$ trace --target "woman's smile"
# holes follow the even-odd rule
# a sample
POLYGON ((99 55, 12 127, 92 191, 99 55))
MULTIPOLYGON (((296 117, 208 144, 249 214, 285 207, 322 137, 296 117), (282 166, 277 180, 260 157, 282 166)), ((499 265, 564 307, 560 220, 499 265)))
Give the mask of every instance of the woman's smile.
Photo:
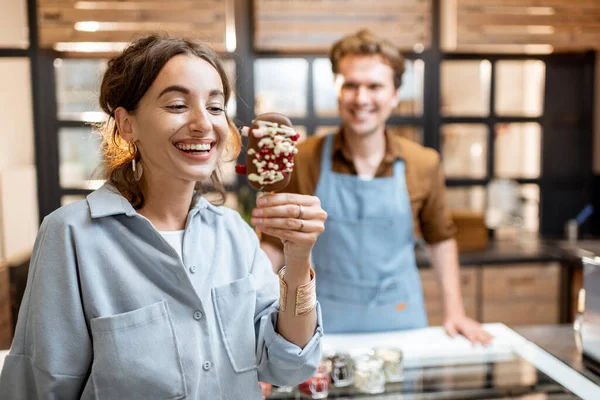
POLYGON ((185 157, 191 160, 200 161, 200 162, 209 160, 212 156, 214 152, 213 150, 216 146, 217 142, 213 140, 204 140, 200 141, 196 140, 185 140, 174 143, 174 147, 185 157))

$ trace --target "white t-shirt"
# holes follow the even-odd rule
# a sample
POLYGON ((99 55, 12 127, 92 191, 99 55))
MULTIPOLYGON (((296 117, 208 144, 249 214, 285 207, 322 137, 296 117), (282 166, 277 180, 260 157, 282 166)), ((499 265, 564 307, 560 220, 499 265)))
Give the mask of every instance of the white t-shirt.
POLYGON ((183 240, 184 230, 179 230, 177 231, 159 231, 163 237, 175 250, 182 260, 183 244, 183 240))

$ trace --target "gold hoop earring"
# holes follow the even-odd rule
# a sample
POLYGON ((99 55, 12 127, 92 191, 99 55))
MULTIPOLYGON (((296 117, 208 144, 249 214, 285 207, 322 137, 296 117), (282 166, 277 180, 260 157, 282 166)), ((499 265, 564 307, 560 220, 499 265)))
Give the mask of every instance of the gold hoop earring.
POLYGON ((141 162, 137 163, 136 161, 137 153, 138 155, 138 150, 137 146, 134 141, 130 141, 128 144, 128 148, 129 152, 132 157, 132 162, 131 160, 133 175, 135 180, 138 181, 140 180, 143 172, 143 168, 141 162), (132 149, 133 146, 133 151, 132 149))

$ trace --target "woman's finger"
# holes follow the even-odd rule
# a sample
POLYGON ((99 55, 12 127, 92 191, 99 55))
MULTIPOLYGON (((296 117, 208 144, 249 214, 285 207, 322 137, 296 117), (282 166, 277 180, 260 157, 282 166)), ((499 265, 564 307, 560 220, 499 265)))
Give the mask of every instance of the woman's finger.
POLYGON ((323 221, 326 219, 327 215, 325 211, 320 208, 318 208, 296 204, 287 204, 285 205, 256 208, 252 210, 252 216, 259 218, 284 218, 284 217, 310 220, 315 219, 323 221))
POLYGON ((313 232, 303 232, 292 230, 281 229, 273 228, 265 228, 260 230, 265 234, 278 238, 284 241, 288 241, 297 244, 302 244, 312 246, 316 240, 317 235, 313 232))
POLYGON ((275 194, 265 194, 261 196, 257 199, 257 207, 267 207, 283 205, 289 204, 293 204, 305 206, 320 206, 320 200, 315 196, 304 195, 289 193, 279 193, 275 194))
MULTIPOLYGON (((250 128, 246 126, 245 126, 238 128, 238 129, 241 135, 247 137, 250 131, 250 128)), ((254 136, 258 138, 263 136, 264 134, 258 129, 252 129, 252 132, 254 136)))
POLYGON ((265 228, 288 230, 309 233, 316 232, 320 233, 324 231, 324 226, 322 222, 313 220, 308 220, 292 218, 253 218, 251 221, 255 226, 261 230, 265 228))

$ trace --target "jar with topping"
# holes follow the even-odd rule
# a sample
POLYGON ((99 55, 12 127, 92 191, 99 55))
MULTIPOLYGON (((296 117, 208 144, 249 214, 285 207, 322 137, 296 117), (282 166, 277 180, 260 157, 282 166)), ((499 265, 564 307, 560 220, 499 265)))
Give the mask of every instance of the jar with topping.
POLYGON ((404 359, 402 350, 398 348, 388 347, 374 348, 374 353, 375 357, 381 359, 383 362, 383 369, 386 381, 391 383, 398 382, 402 382, 404 379, 404 359))
POLYGON ((383 360, 377 358, 372 354, 366 354, 354 358, 354 385, 358 391, 363 393, 374 394, 384 393, 385 389, 385 384, 386 380, 383 370, 383 360))

